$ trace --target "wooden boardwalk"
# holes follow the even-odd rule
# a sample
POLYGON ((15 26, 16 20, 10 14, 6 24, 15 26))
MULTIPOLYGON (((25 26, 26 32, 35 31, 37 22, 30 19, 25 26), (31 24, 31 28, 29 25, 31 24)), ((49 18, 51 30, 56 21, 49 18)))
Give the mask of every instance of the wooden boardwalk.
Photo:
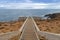
POLYGON ((36 32, 34 25, 35 27, 35 25, 31 17, 30 16, 24 26, 24 28, 22 32, 20 40, 39 40, 38 37, 37 33, 36 32))

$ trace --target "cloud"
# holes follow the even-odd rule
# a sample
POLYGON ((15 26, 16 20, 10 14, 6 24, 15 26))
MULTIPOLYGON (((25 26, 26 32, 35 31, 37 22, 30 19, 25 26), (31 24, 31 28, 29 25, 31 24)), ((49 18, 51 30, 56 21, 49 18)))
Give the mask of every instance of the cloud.
POLYGON ((0 8, 11 9, 60 9, 60 3, 27 3, 31 1, 29 0, 28 1, 26 0, 26 3, 8 3, 0 4, 0 8))
MULTIPOLYGON (((54 2, 55 3, 46 3, 42 1, 40 3, 36 3, 31 0, 3 0, 1 1, 0 2, 0 8, 11 9, 60 9, 60 2, 59 4, 60 1, 58 0, 50 0, 54 2)), ((36 1, 37 0, 35 0, 35 1, 36 1)))

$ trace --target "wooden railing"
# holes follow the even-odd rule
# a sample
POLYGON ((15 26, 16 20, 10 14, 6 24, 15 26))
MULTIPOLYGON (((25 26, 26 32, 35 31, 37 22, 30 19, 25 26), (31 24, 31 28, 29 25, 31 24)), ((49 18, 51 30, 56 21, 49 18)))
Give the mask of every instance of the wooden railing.
POLYGON ((35 24, 36 32, 37 30, 38 35, 43 36, 48 40, 60 40, 60 34, 57 34, 48 32, 40 31, 40 30, 36 24, 33 18, 32 18, 35 24))

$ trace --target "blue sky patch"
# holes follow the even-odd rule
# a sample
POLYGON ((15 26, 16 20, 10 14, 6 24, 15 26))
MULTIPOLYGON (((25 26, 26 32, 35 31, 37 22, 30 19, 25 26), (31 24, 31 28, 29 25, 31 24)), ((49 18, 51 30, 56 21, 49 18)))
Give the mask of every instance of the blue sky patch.
POLYGON ((20 2, 31 1, 35 3, 41 3, 39 2, 47 3, 51 3, 60 2, 60 0, 0 0, 0 2, 20 2))

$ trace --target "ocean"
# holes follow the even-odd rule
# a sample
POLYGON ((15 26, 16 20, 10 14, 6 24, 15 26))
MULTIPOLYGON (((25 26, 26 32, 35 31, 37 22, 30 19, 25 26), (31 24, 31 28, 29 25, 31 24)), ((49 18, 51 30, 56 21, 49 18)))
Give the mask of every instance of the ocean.
POLYGON ((60 9, 0 9, 0 21, 9 21, 18 19, 18 17, 25 16, 38 16, 42 17, 47 14, 55 13, 56 12, 60 12, 60 9))

